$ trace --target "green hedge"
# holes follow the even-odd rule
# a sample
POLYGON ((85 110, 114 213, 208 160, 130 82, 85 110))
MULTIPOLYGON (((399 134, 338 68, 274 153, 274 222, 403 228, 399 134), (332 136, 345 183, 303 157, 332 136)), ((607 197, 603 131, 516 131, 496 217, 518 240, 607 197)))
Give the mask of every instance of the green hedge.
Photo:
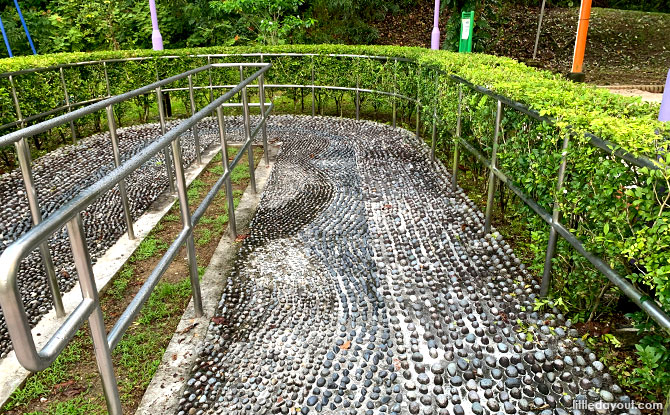
MULTIPOLYGON (((95 60, 144 56, 178 55, 181 59, 154 59, 107 64, 113 94, 124 92, 156 80, 156 71, 163 77, 206 63, 206 59, 187 56, 197 54, 261 52, 300 52, 321 54, 314 59, 316 83, 324 85, 355 86, 357 78, 362 88, 392 91, 396 81, 398 92, 412 97, 418 94, 429 107, 434 102, 436 67, 446 74, 454 74, 522 103, 557 121, 558 128, 541 124, 522 114, 507 109, 503 122, 504 137, 499 156, 505 171, 546 209, 551 210, 559 156, 558 144, 569 126, 574 135, 569 160, 567 192, 561 195, 565 222, 595 252, 607 259, 615 269, 644 287, 661 302, 666 309, 670 309, 670 234, 668 228, 667 174, 630 168, 587 144, 583 132, 591 132, 637 155, 655 156, 668 147, 667 126, 656 121, 658 105, 642 103, 636 99, 623 97, 585 85, 568 82, 557 75, 527 67, 510 59, 478 54, 459 54, 416 48, 372 46, 312 45, 293 45, 276 47, 230 47, 170 50, 159 52, 145 50, 42 55, 0 60, 0 72, 95 60), (408 58, 419 64, 361 59, 354 60, 329 57, 325 54, 355 54, 392 56, 408 58)), ((588 310, 604 280, 567 247, 560 247, 556 266, 564 271, 556 289, 562 290, 561 280, 570 283, 565 288, 575 309, 588 310)), ((58 70, 20 75, 15 77, 24 117, 51 109, 64 103, 58 70)), ((464 134, 472 136, 481 150, 490 151, 494 105, 491 99, 465 88, 464 134)), ((95 98, 105 94, 103 65, 68 67, 64 72, 72 101, 95 98)), ((311 58, 284 57, 268 58, 275 66, 268 75, 268 83, 311 83, 311 58)), ((449 148, 456 121, 456 84, 445 75, 439 75, 440 92, 441 148, 449 148)), ((530 214, 529 226, 537 253, 536 269, 540 267, 546 236, 546 226, 530 214)), ((3 124, 16 119, 7 81, 0 78, 0 120, 3 124)), ((117 106, 117 114, 132 110, 149 113, 154 96, 137 98, 133 107, 117 106)), ((340 107, 349 93, 319 91, 316 96, 319 107, 327 99, 334 99, 340 107)), ((378 111, 389 111, 389 99, 363 95, 366 104, 378 111)), ((214 83, 236 83, 236 72, 213 71, 214 83)), ((414 114, 414 104, 399 102, 400 115, 408 119, 414 114)), ((194 80, 198 86, 208 84, 206 73, 194 80)), ((100 115, 89 117, 95 125, 100 125, 100 115)), ((431 111, 422 111, 425 121, 430 122, 431 111)), ((185 94, 175 93, 175 99, 187 100, 185 94)), ((64 125, 61 134, 65 142, 68 131, 64 125)), ((198 100, 205 102, 207 93, 201 92, 198 100)), ((238 61, 236 57, 216 61, 238 61)), ((288 93, 296 98, 296 90, 288 93)))
MULTIPOLYGON (((412 97, 418 96, 429 110, 421 111, 425 126, 431 123, 432 104, 438 102, 439 132, 438 150, 444 154, 453 148, 452 135, 456 122, 458 86, 447 74, 454 74, 525 105, 557 121, 553 127, 507 108, 504 113, 499 158, 501 168, 522 189, 548 211, 552 209, 554 197, 558 196, 563 214, 562 222, 578 236, 590 251, 598 255, 670 311, 670 170, 664 168, 666 161, 662 158, 670 145, 667 126, 657 121, 658 105, 643 103, 638 99, 623 97, 586 85, 568 82, 557 75, 527 67, 510 59, 478 54, 460 54, 416 48, 373 46, 313 45, 292 45, 279 47, 213 48, 172 50, 159 52, 145 50, 48 55, 0 60, 0 72, 84 61, 142 56, 179 55, 179 59, 154 59, 107 64, 113 94, 127 91, 156 80, 156 71, 163 77, 205 64, 208 60, 188 55, 201 54, 264 52, 268 53, 295 52, 320 54, 315 57, 265 57, 275 65, 267 76, 267 83, 310 84, 313 58, 316 84, 348 86, 393 91, 412 97), (658 161, 661 170, 634 168, 588 144, 584 132, 590 132, 636 155, 645 155, 658 161), (556 177, 560 158, 560 144, 565 134, 572 134, 565 191, 555 196, 556 177), (326 54, 351 54, 393 56, 411 59, 414 63, 330 57, 326 54)), ((617 290, 607 285, 607 280, 561 239, 554 264, 553 295, 567 305, 573 318, 584 320, 598 307, 606 310, 617 297, 617 290)), ((16 76, 16 81, 24 116, 42 112, 61 104, 63 100, 58 70, 16 76)), ((490 98, 464 87, 463 135, 485 153, 490 154, 496 103, 490 98)), ((90 99, 105 94, 103 65, 67 68, 65 72, 70 95, 76 100, 90 99)), ((524 231, 530 235, 529 249, 535 255, 529 266, 540 274, 543 265, 549 227, 517 200, 511 210, 523 214, 524 231)), ((325 100, 334 100, 339 112, 351 111, 352 96, 349 92, 316 90, 317 108, 324 108, 325 100)), ((15 120, 7 79, 0 79, 0 119, 3 124, 15 120)), ((387 98, 362 94, 364 108, 389 115, 391 101, 387 98)), ((149 96, 136 99, 133 106, 116 106, 117 116, 125 111, 137 111, 140 118, 150 110, 154 98, 149 96)), ((666 387, 669 379, 649 371, 645 387, 652 389, 666 387)), ((240 76, 236 72, 213 71, 214 83, 236 83, 240 76)), ((399 114, 408 124, 415 111, 413 102, 398 102, 399 114)), ((670 346, 657 340, 653 353, 661 353, 664 364, 670 365, 670 346)), ((310 93, 290 90, 285 95, 295 100, 310 93)), ((208 85, 207 74, 196 76, 195 85, 208 85)), ((208 100, 208 92, 200 91, 197 98, 202 104, 208 100)), ((215 61, 258 60, 252 57, 243 58, 231 57, 215 61)), ((171 96, 186 102, 185 94, 176 93, 171 96)), ((92 124, 101 123, 98 116, 91 116, 92 124)))

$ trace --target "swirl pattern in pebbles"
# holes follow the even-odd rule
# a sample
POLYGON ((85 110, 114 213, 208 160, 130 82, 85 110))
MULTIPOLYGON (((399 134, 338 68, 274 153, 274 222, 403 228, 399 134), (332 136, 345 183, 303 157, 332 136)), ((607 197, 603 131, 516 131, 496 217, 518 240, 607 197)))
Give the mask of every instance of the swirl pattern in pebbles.
POLYGON ((349 414, 583 414, 572 406, 575 400, 624 403, 630 401, 596 357, 577 336, 570 323, 555 307, 542 314, 532 309, 540 287, 499 234, 483 235, 483 216, 461 190, 451 192, 448 174, 441 165, 430 162, 426 148, 417 148, 410 132, 375 123, 334 118, 273 116, 270 136, 281 141, 282 147, 252 223, 225 284, 224 292, 179 402, 178 415, 302 413, 349 414))

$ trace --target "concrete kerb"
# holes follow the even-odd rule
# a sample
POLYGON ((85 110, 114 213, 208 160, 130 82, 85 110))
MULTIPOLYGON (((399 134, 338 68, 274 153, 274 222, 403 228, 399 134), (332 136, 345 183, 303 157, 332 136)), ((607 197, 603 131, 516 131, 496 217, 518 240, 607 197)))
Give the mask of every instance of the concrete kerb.
MULTIPOLYGON (((104 292, 113 278, 119 271, 142 241, 170 209, 177 198, 176 194, 172 194, 166 189, 141 217, 134 222, 135 240, 129 240, 126 233, 93 265, 93 270, 96 280, 96 285, 100 293, 104 292)), ((0 360, 0 407, 4 406, 13 392, 23 384, 31 372, 23 368, 18 361, 13 350, 5 358, 0 360)), ((67 317, 58 319, 54 309, 44 316, 32 331, 37 349, 43 347, 67 317)), ((202 155, 202 164, 193 163, 185 171, 186 180, 189 185, 194 179, 198 177, 212 159, 221 150, 217 144, 212 144, 202 155)), ((66 316, 72 312, 81 300, 81 291, 78 282, 71 290, 62 295, 66 316)))
MULTIPOLYGON (((192 298, 189 303, 163 356, 160 366, 149 385, 137 410, 135 415, 148 414, 146 415, 174 413, 177 407, 181 392, 190 374, 200 346, 207 333, 210 320, 213 316, 226 283, 224 276, 228 273, 238 250, 239 245, 225 234, 220 241, 202 278, 201 285, 204 316, 195 318, 192 298)), ((256 195, 247 187, 235 212, 236 225, 239 234, 245 233, 258 205, 274 164, 274 158, 278 150, 278 146, 270 146, 271 163, 267 168, 262 160, 255 172, 257 191, 256 195)))

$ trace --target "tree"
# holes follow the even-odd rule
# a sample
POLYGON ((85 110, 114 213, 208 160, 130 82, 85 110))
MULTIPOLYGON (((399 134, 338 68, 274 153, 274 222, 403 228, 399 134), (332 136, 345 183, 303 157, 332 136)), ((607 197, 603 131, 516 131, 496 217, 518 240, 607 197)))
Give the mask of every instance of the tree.
MULTIPOLYGON (((238 14, 248 31, 254 33, 257 39, 266 44, 273 45, 285 43, 296 29, 310 28, 316 21, 310 18, 302 18, 299 14, 299 9, 305 0, 218 0, 210 2, 210 7, 217 11, 238 14)), ((245 32, 242 37, 247 37, 245 32)))

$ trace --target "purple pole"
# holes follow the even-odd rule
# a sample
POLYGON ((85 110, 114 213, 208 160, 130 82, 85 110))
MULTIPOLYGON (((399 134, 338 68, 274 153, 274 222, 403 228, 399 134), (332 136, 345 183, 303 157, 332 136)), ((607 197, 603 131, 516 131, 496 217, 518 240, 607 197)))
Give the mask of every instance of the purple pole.
POLYGON ((152 44, 153 50, 163 50, 163 43, 161 34, 159 30, 157 18, 157 14, 156 9, 155 0, 149 0, 150 9, 152 24, 152 44))
POLYGON ((659 121, 670 121, 670 71, 669 69, 662 100, 661 105, 659 116, 659 121))
POLYGON ((434 23, 434 27, 432 31, 431 38, 431 49, 436 50, 440 49, 440 39, 439 20, 440 4, 440 0, 435 0, 434 23))

